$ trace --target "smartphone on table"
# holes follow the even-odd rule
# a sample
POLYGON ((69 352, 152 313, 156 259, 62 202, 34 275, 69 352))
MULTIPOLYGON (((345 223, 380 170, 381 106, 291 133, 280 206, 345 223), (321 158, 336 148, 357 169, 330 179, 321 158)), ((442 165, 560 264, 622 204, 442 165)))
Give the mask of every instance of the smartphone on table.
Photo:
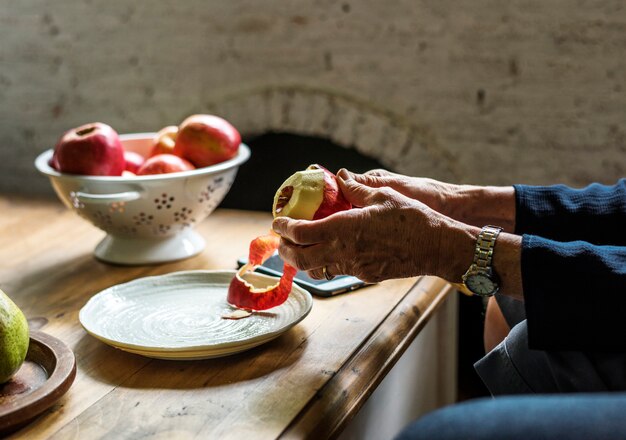
MULTIPOLYGON (((294 278, 294 282, 307 290, 312 294, 324 297, 329 297, 355 290, 371 284, 364 282, 357 277, 345 275, 337 276, 330 280, 317 280, 310 277, 303 271, 298 271, 294 278)), ((283 262, 277 252, 256 269, 257 272, 278 277, 282 276, 283 270, 283 262)), ((247 258, 243 257, 238 259, 238 266, 241 267, 247 263, 247 258)))

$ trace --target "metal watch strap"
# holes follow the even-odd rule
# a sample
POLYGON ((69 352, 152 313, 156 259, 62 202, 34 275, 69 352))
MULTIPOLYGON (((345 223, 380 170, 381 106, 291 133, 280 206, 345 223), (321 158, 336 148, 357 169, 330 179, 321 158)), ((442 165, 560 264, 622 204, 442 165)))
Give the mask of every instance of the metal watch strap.
POLYGON ((503 228, 489 225, 483 227, 477 238, 477 239, 473 263, 476 265, 476 268, 482 271, 486 271, 490 269, 496 240, 503 228))

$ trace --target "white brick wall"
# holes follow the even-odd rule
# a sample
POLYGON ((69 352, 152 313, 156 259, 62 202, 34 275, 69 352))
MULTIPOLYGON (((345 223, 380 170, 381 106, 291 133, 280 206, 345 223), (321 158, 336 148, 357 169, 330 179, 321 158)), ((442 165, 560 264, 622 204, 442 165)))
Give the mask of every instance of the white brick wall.
POLYGON ((50 192, 49 184, 33 170, 32 162, 37 153, 51 146, 65 129, 90 121, 103 121, 123 132, 151 131, 178 122, 193 112, 215 112, 231 119, 245 135, 272 129, 330 137, 339 144, 379 158, 398 171, 463 182, 506 184, 514 182, 583 184, 593 180, 611 182, 626 173, 626 7, 622 0, 511 0, 506 2, 434 0, 275 1, 233 0, 229 1, 3 0, 0 15, 0 190, 50 192), (487 163, 493 172, 482 173, 487 163))

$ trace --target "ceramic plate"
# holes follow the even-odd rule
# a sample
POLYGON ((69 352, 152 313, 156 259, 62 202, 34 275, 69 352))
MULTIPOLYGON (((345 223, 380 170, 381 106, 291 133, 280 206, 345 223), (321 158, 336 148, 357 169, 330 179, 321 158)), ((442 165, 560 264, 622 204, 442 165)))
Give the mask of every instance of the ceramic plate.
MULTIPOLYGON (((249 317, 237 320, 230 320, 221 318, 233 310, 226 301, 228 287, 235 271, 185 271, 159 276, 143 278, 108 288, 93 296, 79 313, 80 322, 87 332, 104 342, 119 349, 146 356, 163 359, 202 359, 224 356, 244 351, 274 339, 304 319, 312 308, 312 297, 306 290, 294 285, 287 301, 280 306, 261 312, 254 313, 249 317)), ((260 274, 253 275, 266 282, 273 278, 260 274)))

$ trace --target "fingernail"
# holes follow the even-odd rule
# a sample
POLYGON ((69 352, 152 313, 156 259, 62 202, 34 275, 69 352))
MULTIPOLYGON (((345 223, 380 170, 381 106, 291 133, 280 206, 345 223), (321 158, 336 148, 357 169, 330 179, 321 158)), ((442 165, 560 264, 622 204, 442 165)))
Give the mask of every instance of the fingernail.
POLYGON ((280 217, 275 219, 274 219, 272 223, 272 227, 273 231, 280 235, 282 231, 282 226, 284 223, 284 219, 281 219, 280 217))
POLYGON ((342 168, 338 171, 337 176, 340 178, 345 181, 353 179, 352 178, 352 177, 348 170, 344 168, 342 168))

